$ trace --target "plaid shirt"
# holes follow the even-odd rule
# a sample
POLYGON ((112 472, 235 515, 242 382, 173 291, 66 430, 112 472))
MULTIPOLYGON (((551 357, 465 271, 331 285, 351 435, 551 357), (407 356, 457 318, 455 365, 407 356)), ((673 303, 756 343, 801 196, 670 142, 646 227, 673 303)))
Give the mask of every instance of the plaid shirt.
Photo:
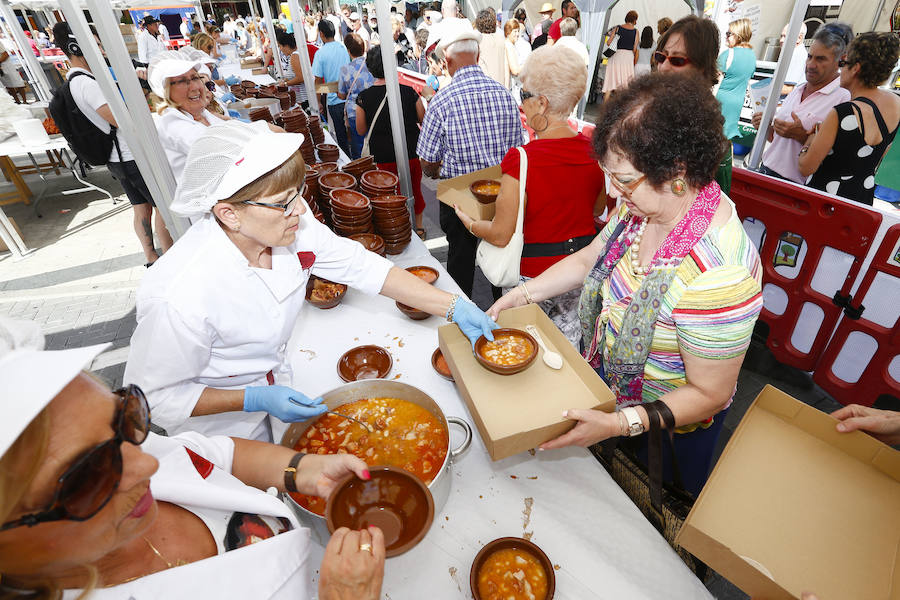
POLYGON ((440 172, 441 178, 450 178, 500 164, 508 150, 524 143, 523 132, 518 108, 512 96, 503 86, 486 76, 478 65, 462 67, 455 73, 449 86, 437 94, 427 108, 417 146, 417 155, 427 162, 443 161, 440 172))

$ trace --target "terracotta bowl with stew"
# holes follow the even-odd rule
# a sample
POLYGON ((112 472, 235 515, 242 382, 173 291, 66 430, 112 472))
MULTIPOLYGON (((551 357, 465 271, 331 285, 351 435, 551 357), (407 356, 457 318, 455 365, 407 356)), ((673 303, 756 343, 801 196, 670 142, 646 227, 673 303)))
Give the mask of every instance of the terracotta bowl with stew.
POLYGON ((427 266, 412 266, 406 268, 406 270, 429 284, 434 284, 439 276, 439 272, 434 268, 427 266))
POLYGON ((432 524, 435 508, 433 499, 428 487, 413 475, 402 469, 386 466, 370 467, 371 480, 365 481, 353 475, 342 480, 328 498, 325 514, 328 528, 331 533, 341 527, 347 527, 353 530, 365 529, 371 525, 379 527, 384 534, 387 557, 397 556, 409 550, 422 540, 432 524))
MULTIPOLYGON (((480 589, 480 580, 487 561, 496 553, 502 551, 509 551, 521 555, 528 564, 522 566, 523 573, 528 568, 533 570, 536 566, 535 562, 542 568, 545 580, 546 592, 542 595, 537 594, 533 589, 535 600, 552 600, 555 593, 555 578, 554 569, 550 560, 540 548, 529 540, 515 537, 506 537, 496 539, 486 544, 479 552, 473 561, 470 573, 470 587, 474 600, 486 600, 480 589)), ((489 563, 488 570, 495 565, 489 563)), ((489 576, 488 572, 484 572, 485 577, 489 576)), ((502 572, 502 567, 496 565, 502 572)), ((524 593, 521 597, 525 597, 524 593)))
POLYGON ((490 342, 483 336, 479 337, 474 346, 474 354, 479 364, 488 370, 501 375, 509 375, 521 372, 530 366, 538 355, 538 347, 535 339, 525 331, 508 328, 499 328, 492 331, 496 342, 505 338, 517 338, 522 351, 518 352, 519 356, 508 359, 502 358, 498 360, 490 358, 486 353, 491 351, 492 347, 490 342))
POLYGON ((431 363, 435 371, 442 377, 452 382, 455 382, 446 360, 443 356, 441 349, 437 348, 432 355, 431 359, 431 363))
POLYGON ((364 345, 350 349, 341 356, 337 363, 337 370, 339 375, 344 381, 349 382, 367 379, 377 379, 384 378, 391 370, 393 363, 391 355, 386 349, 376 345, 364 345))
POLYGON ((499 194, 500 188, 500 182, 495 180, 478 180, 470 184, 469 188, 471 192, 480 203, 485 204, 489 204, 495 202, 499 194))
POLYGON ((323 309, 328 309, 337 306, 342 300, 347 290, 348 286, 330 281, 314 276, 310 276, 307 283, 306 294, 306 300, 318 308, 323 309))

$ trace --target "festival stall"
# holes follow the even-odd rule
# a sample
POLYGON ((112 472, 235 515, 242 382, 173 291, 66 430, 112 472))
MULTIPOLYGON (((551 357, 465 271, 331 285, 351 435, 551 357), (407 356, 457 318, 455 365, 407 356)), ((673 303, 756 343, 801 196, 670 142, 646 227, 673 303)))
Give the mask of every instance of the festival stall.
POLYGON ((171 38, 176 39, 182 38, 180 30, 182 19, 186 19, 189 23, 193 15, 197 14, 196 6, 192 4, 182 4, 184 5, 160 6, 143 6, 130 8, 128 12, 131 17, 133 23, 137 24, 147 16, 151 16, 159 20, 167 29, 171 38))

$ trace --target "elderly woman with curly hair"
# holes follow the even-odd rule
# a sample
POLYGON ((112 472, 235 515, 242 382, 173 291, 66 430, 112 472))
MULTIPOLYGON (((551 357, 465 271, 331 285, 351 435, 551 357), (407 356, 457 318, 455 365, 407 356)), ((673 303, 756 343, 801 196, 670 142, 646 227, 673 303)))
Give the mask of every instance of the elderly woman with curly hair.
POLYGON ((841 61, 840 85, 850 92, 852 100, 836 105, 800 150, 798 164, 801 175, 812 175, 806 184, 811 187, 868 205, 873 205, 876 169, 895 136, 900 122, 900 99, 891 92, 877 88, 889 78, 900 54, 900 42, 895 34, 870 32, 859 35, 849 46, 846 60, 841 61))
MULTIPOLYGON (((713 451, 762 302, 760 261, 755 247, 748 239, 734 206, 712 177, 721 158, 724 139, 721 110, 705 81, 677 74, 654 73, 637 79, 603 105, 593 140, 594 151, 615 195, 622 200, 619 211, 588 246, 552 265, 538 276, 505 295, 488 311, 493 316, 503 309, 578 291, 584 356, 601 373, 617 397, 617 413, 570 409, 563 414, 577 424, 568 433, 542 445, 542 450, 572 445, 587 446, 614 436, 637 435, 649 428, 647 402, 675 417, 675 452, 686 489, 696 494, 705 483, 713 451)), ((635 439, 637 456, 646 461, 646 441, 635 439)))
MULTIPOLYGON (((501 164, 503 175, 493 221, 475 220, 456 206, 456 212, 463 224, 477 237, 497 246, 507 246, 515 229, 519 200, 520 185, 525 184, 525 207, 523 229, 525 242, 520 265, 521 281, 528 281, 568 255, 590 244, 596 231, 592 217, 604 209, 606 197, 603 175, 592 153, 589 139, 571 128, 567 118, 581 97, 587 78, 587 69, 576 51, 557 45, 540 47, 531 54, 522 71, 522 106, 528 126, 536 132, 538 138, 523 146, 528 160, 525 182, 520 182, 520 154, 516 148, 509 149, 501 164)), ((579 291, 570 291, 545 297, 539 305, 577 348, 582 335, 577 313, 579 291)))

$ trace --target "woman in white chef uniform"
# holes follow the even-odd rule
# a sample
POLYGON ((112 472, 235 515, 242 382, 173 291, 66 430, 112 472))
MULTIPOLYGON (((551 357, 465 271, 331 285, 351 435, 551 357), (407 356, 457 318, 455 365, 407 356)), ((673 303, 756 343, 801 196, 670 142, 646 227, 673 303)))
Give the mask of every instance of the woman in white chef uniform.
POLYGON ((155 56, 148 69, 148 82, 153 93, 163 99, 166 103, 155 120, 161 145, 165 151, 177 183, 181 182, 188 152, 197 138, 209 128, 226 123, 228 118, 209 112, 205 86, 199 72, 203 65, 200 61, 190 60, 186 54, 176 51, 167 51, 155 56))
POLYGON ((314 218, 298 191, 306 172, 299 149, 304 136, 256 129, 234 120, 205 132, 192 146, 185 167, 190 176, 180 182, 171 210, 196 220, 190 229, 145 275, 137 294, 137 327, 133 335, 124 380, 141 386, 148 396, 155 423, 171 433, 189 430, 271 441, 272 433, 267 415, 274 416, 275 440, 284 431, 283 423, 308 419, 325 412, 325 406, 291 387, 294 382, 302 389, 302 372, 293 377, 285 357, 286 345, 304 301, 307 281, 311 274, 349 286, 367 294, 381 294, 456 323, 472 341, 496 327, 493 321, 472 303, 426 283, 354 241, 336 236, 314 218))
POLYGON ((317 571, 319 600, 375 600, 379 598, 384 566, 384 540, 378 528, 363 531, 337 530, 329 542, 321 565, 309 564, 310 533, 274 493, 291 489, 327 496, 339 478, 352 473, 368 478, 364 462, 349 455, 299 456, 288 448, 246 440, 189 433, 167 438, 149 432, 149 412, 143 393, 133 385, 114 392, 82 369, 109 344, 62 351, 42 351, 43 339, 35 323, 0 319, 0 454, 0 597, 55 598, 58 590, 64 599, 76 599, 87 589, 91 599, 276 599, 307 600, 316 590, 312 572, 317 571))

